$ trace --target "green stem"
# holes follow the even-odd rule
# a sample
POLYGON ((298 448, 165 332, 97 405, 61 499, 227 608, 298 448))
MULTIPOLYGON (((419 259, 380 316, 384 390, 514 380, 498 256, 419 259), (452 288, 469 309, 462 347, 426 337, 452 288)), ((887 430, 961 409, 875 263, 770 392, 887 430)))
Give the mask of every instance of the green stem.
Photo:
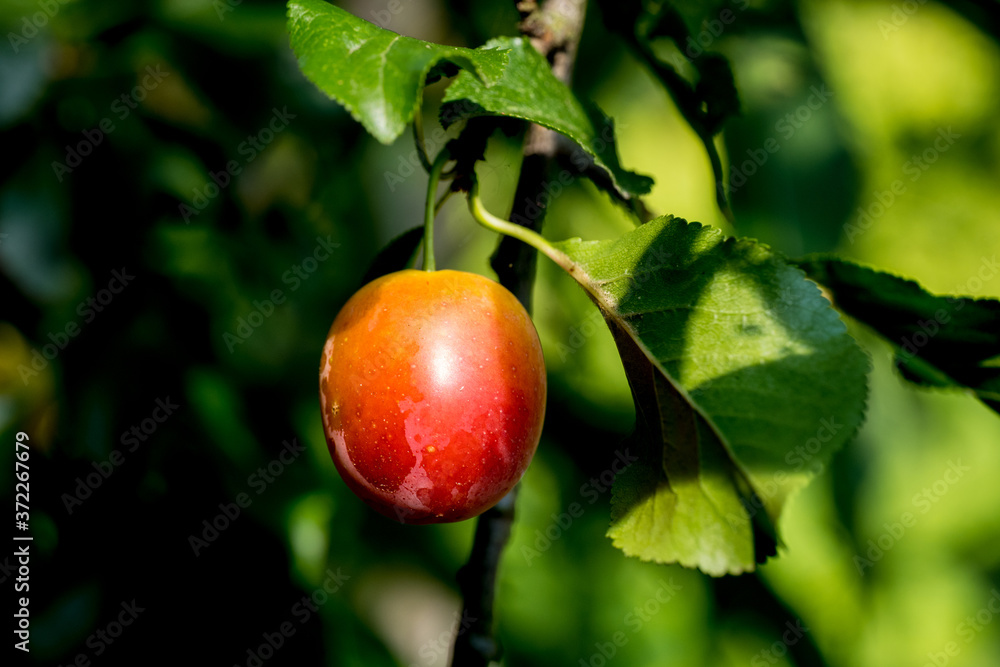
POLYGON ((433 245, 433 225, 437 210, 436 203, 437 189, 444 166, 450 159, 449 151, 445 147, 438 154, 430 169, 428 187, 425 205, 424 238, 424 249, 423 268, 426 272, 435 270, 435 261, 433 245))
POLYGON ((542 236, 536 232, 521 225, 499 218, 485 209, 479 195, 479 187, 478 180, 473 178, 468 198, 470 211, 479 224, 499 233, 516 238, 534 248, 548 257, 563 269, 572 274, 578 270, 578 266, 565 254, 554 247, 542 236))

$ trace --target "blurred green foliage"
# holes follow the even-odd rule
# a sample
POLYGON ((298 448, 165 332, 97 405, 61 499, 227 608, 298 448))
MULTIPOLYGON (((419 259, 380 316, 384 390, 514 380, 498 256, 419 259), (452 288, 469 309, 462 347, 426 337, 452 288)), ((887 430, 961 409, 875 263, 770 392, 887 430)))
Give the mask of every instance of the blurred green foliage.
MULTIPOLYGON (((32 440, 32 650, 28 664, 69 664, 81 653, 96 664, 188 662, 249 665, 283 626, 293 631, 263 664, 445 665, 458 607, 454 573, 467 557, 474 523, 411 528, 372 514, 338 480, 322 437, 316 392, 319 352, 329 324, 385 241, 420 222, 425 178, 406 139, 384 147, 303 79, 288 47, 282 2, 153 0, 141 2, 6 0, 0 7, 0 270, 0 428, 3 471, 13 470, 13 433, 24 430, 32 440), (110 644, 99 637, 133 598, 145 611, 110 644), (118 294, 114 270, 136 276, 118 294), (157 398, 179 406, 158 421, 157 398)), ((594 325, 590 303, 566 275, 541 262, 534 313, 550 370, 546 434, 522 486, 514 534, 500 571, 497 617, 508 665, 924 665, 1000 664, 1000 619, 988 606, 1000 587, 1000 421, 970 396, 915 390, 893 373, 888 347, 854 325, 875 366, 867 427, 790 506, 781 552, 756 575, 714 580, 695 572, 625 559, 606 539, 609 495, 599 481, 632 423, 631 401, 609 332, 594 325)), ((790 255, 831 250, 920 281, 932 292, 998 297, 1000 278, 972 280, 1000 246, 1000 49, 975 4, 764 1, 677 3, 693 35, 731 59, 743 109, 719 138, 727 171, 747 178, 732 194, 735 230, 718 213, 705 150, 648 73, 607 32, 599 7, 591 7, 576 69, 576 87, 616 119, 623 166, 656 177, 649 207, 757 238, 790 255), (941 130, 959 135, 945 150, 933 148, 941 130), (736 18, 716 31, 713 22, 727 6, 736 18)), ((344 8, 402 33, 445 44, 474 47, 492 36, 517 33, 514 3, 354 1, 344 8)), ((588 183, 577 182, 556 199, 545 224, 548 237, 613 238, 633 224, 588 183)), ((438 228, 438 266, 486 273, 496 236, 475 226, 458 198, 445 206, 438 228)), ((480 168, 487 207, 509 211, 520 146, 498 135, 480 168)), ((428 88, 424 125, 432 128, 442 86, 428 88)), ((14 481, 4 471, 0 488, 12 499, 14 481)))

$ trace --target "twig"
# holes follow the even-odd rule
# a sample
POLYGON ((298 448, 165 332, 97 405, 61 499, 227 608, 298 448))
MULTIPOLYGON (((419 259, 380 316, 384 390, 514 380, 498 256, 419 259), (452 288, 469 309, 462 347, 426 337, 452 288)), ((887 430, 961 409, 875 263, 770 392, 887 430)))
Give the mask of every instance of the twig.
POLYGON ((516 487, 496 505, 478 517, 472 550, 467 564, 459 570, 457 577, 464 598, 463 623, 467 623, 456 638, 451 664, 455 667, 485 667, 500 657, 500 647, 494 635, 493 612, 497 571, 501 555, 511 533, 516 495, 516 487))
POLYGON ((702 143, 709 159, 715 185, 715 194, 718 208, 730 222, 734 222, 728 199, 728 184, 714 139, 726 118, 738 112, 738 102, 730 68, 726 60, 714 54, 707 54, 696 61, 687 55, 685 48, 692 38, 683 19, 673 3, 628 3, 625 9, 610 0, 606 4, 604 17, 610 28, 621 35, 626 44, 660 81, 670 96, 681 115, 694 131, 702 143), (698 85, 691 83, 680 74, 674 66, 662 60, 654 50, 650 40, 666 37, 672 40, 698 73, 698 85), (728 77, 730 86, 717 87, 724 77, 728 77))
MULTIPOLYGON (((464 600, 463 617, 471 622, 468 628, 456 636, 451 663, 453 667, 486 667, 500 656, 500 647, 494 635, 493 608, 497 570, 503 549, 509 539, 517 491, 516 487, 499 503, 479 517, 469 561, 459 572, 458 581, 464 600)), ((552 71, 562 82, 569 83, 585 16, 586 0, 548 0, 541 9, 534 0, 523 0, 517 3, 522 17, 521 32, 530 38, 533 46, 552 63, 552 71)), ((523 161, 511 216, 536 232, 540 230, 544 213, 544 187, 555 163, 558 147, 556 133, 536 125, 530 125, 526 134, 523 161)), ((514 238, 503 236, 490 262, 503 285, 513 293, 530 312, 537 254, 533 248, 514 238)))
MULTIPOLYGON (((530 38, 534 48, 550 61, 554 75, 568 85, 571 79, 573 66, 585 16, 586 0, 550 0, 539 10, 534 0, 523 0, 517 4, 522 15, 521 32, 530 38)), ((510 218, 536 231, 541 228, 548 196, 545 187, 559 151, 558 133, 538 125, 530 125, 526 134, 522 166, 510 218)), ((503 237, 491 259, 491 265, 501 281, 525 306, 530 313, 537 255, 534 250, 516 239, 503 237)))
POLYGON ((684 119, 695 132, 701 141, 709 158, 715 185, 716 202, 720 210, 731 224, 734 221, 727 197, 727 182, 719 154, 714 142, 714 134, 705 121, 705 113, 700 109, 701 102, 693 92, 689 83, 685 80, 669 65, 661 62, 649 46, 634 40, 632 46, 650 70, 661 80, 684 119))

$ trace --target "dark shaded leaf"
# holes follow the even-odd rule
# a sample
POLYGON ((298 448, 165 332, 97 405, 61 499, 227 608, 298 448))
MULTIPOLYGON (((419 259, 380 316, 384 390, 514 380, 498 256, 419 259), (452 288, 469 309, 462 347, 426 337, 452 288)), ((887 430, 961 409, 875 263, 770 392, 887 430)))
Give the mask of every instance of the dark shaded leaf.
POLYGON ((555 130, 575 141, 599 167, 608 173, 620 194, 639 195, 649 192, 653 182, 650 178, 627 171, 620 165, 615 146, 613 124, 599 109, 586 107, 580 103, 570 89, 552 74, 549 63, 524 39, 506 37, 492 40, 485 46, 497 49, 509 49, 509 62, 498 82, 488 88, 474 77, 463 72, 448 89, 444 99, 447 104, 442 108, 442 122, 446 125, 455 117, 498 115, 523 119, 555 130))
MULTIPOLYGON (((870 326, 894 346, 896 365, 907 380, 925 386, 967 388, 995 411, 1000 412, 1000 300, 931 295, 916 282, 836 258, 818 255, 802 259, 797 263, 810 277, 830 291, 837 308, 854 318, 870 326)), ((996 275, 1000 270, 995 255, 983 265, 996 275)))

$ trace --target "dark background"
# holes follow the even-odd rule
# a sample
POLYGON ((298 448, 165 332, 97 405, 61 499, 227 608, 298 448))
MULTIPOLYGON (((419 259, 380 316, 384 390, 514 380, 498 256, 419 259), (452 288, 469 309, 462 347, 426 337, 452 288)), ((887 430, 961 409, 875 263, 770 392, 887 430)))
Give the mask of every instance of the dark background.
MULTIPOLYGON (((400 526, 366 509, 339 480, 325 447, 318 413, 317 370, 326 330, 382 244, 420 221, 426 175, 407 166, 413 148, 408 136, 382 147, 302 77, 288 46, 283 3, 168 0, 122 3, 6 0, 0 7, 0 447, 0 488, 12 506, 15 432, 31 436, 31 656, 4 647, 25 664, 235 664, 320 665, 444 665, 459 603, 453 576, 468 554, 474 522, 424 527, 400 526), (284 626, 287 635, 272 656, 258 650, 284 626), (227 162, 241 171, 226 182, 227 162), (314 595, 316 613, 300 605, 314 595)), ((916 392, 889 370, 888 348, 852 324, 875 363, 868 427, 793 504, 783 528, 787 546, 758 575, 716 580, 688 570, 625 559, 606 538, 609 493, 592 500, 581 485, 609 468, 633 418, 630 399, 613 345, 573 282, 542 262, 534 312, 551 374, 547 421, 538 456, 522 483, 518 524, 501 569, 497 614, 509 665, 867 665, 920 665, 944 654, 952 666, 1000 663, 1000 623, 981 613, 1000 584, 1000 425, 994 415, 966 395, 916 392), (854 558, 880 539, 891 545, 861 574, 854 558), (935 486, 956 459, 972 468, 955 483, 935 486), (897 538, 890 527, 908 510, 918 521, 897 538), (586 511, 565 529, 558 518, 575 501, 586 511), (915 498, 929 487, 928 511, 915 498), (667 603, 656 593, 680 587, 667 603)), ((618 120, 623 164, 657 179, 649 207, 753 236, 791 255, 832 250, 919 280, 936 292, 998 297, 1000 282, 980 272, 1000 246, 1000 52, 977 5, 897 2, 679 2, 693 35, 732 60, 744 113, 728 123, 719 145, 747 181, 734 194, 735 230, 717 212, 705 153, 660 88, 605 29, 600 7, 590 7, 574 85, 618 120), (771 139, 780 147, 764 163, 743 167, 771 139), (946 128, 960 136, 943 151, 932 147, 946 128), (736 19, 720 28, 718 16, 727 7, 736 19), (860 228, 859 208, 875 221, 860 228)), ((475 46, 495 35, 517 33, 514 4, 418 1, 338 3, 395 31, 442 43, 475 46)), ((616 236, 633 224, 587 183, 575 183, 554 202, 546 231, 551 238, 616 236)), ((437 265, 490 274, 487 261, 496 237, 476 227, 457 200, 442 212, 437 265)), ((496 212, 509 211, 520 147, 497 136, 482 170, 486 202, 496 212)), ((4 594, 14 599, 13 546, 0 549, 4 594)), ((441 83, 426 94, 426 126, 432 129, 441 83)))

